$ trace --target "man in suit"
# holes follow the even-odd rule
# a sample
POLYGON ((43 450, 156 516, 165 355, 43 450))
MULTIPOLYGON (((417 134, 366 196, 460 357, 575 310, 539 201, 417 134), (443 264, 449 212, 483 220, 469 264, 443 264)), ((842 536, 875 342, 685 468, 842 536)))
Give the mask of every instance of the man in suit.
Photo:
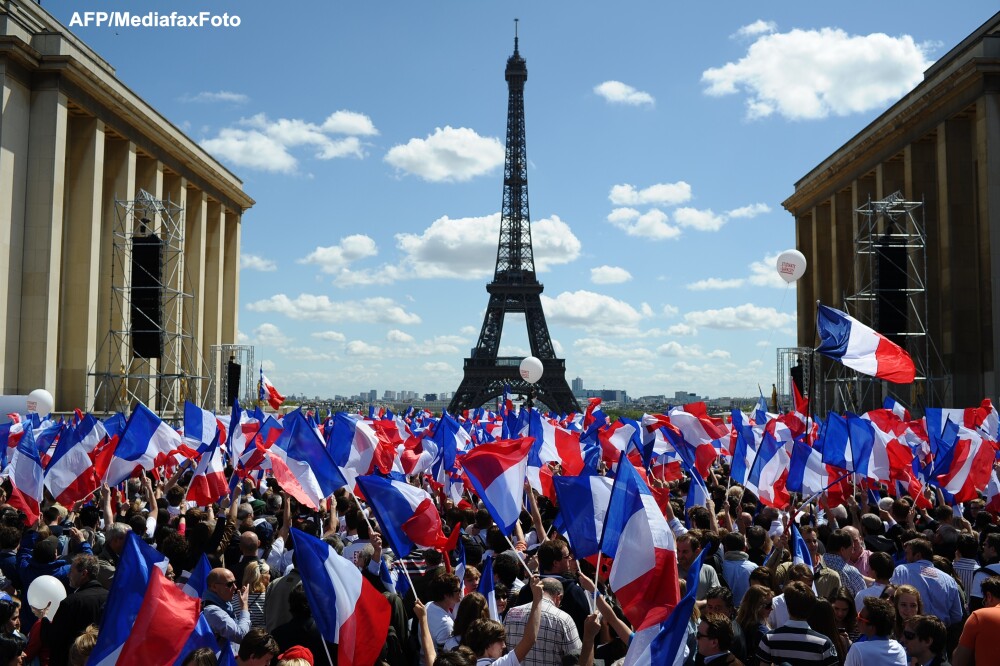
POLYGON ((699 625, 696 639, 698 653, 695 659, 695 666, 743 666, 743 663, 730 652, 734 636, 730 619, 724 615, 718 614, 709 614, 703 616, 699 625))

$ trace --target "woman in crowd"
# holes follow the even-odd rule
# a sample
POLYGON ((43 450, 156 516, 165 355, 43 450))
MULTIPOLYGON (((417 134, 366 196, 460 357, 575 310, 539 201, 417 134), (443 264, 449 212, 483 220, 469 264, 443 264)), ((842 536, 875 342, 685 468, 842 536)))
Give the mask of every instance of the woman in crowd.
POLYGON ((895 589, 892 599, 893 605, 896 612, 896 623, 893 638, 900 642, 903 638, 903 634, 906 621, 915 616, 923 614, 923 604, 920 593, 916 588, 910 585, 900 585, 895 589))
POLYGON ((773 607, 773 591, 761 585, 752 585, 747 592, 737 612, 736 620, 742 629, 746 640, 747 666, 756 666, 757 662, 755 655, 762 636, 770 630, 767 621, 773 607))
POLYGON ((249 562, 244 570, 243 585, 249 589, 248 602, 248 608, 250 615, 252 627, 265 628, 265 622, 264 615, 266 590, 271 578, 269 565, 261 559, 249 562))
POLYGON ((490 619, 487 599, 476 591, 466 595, 459 604, 455 618, 451 636, 444 644, 443 649, 447 651, 456 649, 461 642, 463 634, 474 621, 480 619, 490 619))
POLYGON ((810 628, 828 637, 834 645, 841 666, 845 663, 847 653, 852 643, 846 632, 841 630, 837 623, 835 610, 833 604, 826 598, 818 597, 808 618, 810 628))
POLYGON ((837 629, 848 639, 848 645, 857 641, 860 635, 857 628, 857 612, 855 601, 846 587, 839 587, 829 599, 832 605, 836 620, 837 629))

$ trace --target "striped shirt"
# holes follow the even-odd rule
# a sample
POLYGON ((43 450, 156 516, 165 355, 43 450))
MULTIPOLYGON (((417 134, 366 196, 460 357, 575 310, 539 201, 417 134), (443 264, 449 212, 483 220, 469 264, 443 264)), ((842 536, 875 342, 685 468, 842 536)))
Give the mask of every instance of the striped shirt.
MULTIPOLYGON (((567 613, 556 607, 548 597, 543 597, 541 604, 541 620, 536 641, 523 662, 524 666, 558 666, 564 662, 564 658, 580 656, 582 644, 574 621, 567 613)), ((507 646, 516 646, 524 636, 532 604, 528 604, 510 608, 504 621, 507 646)), ((575 659, 569 663, 577 663, 575 659)))
POLYGON ((792 666, 840 666, 835 647, 829 638, 811 629, 806 621, 790 620, 786 624, 767 633, 761 638, 756 655, 761 664, 777 664, 786 663, 792 666))

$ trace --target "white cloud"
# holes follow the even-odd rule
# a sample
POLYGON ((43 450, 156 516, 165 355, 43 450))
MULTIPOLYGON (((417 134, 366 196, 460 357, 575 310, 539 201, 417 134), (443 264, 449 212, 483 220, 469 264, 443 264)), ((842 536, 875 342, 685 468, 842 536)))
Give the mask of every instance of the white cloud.
POLYGON ((263 323, 253 330, 252 337, 254 344, 276 346, 287 346, 292 340, 280 331, 276 325, 268 323, 263 323))
POLYGON ((796 323, 795 315, 779 312, 773 308, 761 307, 748 303, 739 306, 700 311, 690 312, 685 315, 685 320, 695 326, 707 328, 734 330, 760 330, 777 328, 796 323))
POLYGON ((216 136, 202 141, 201 145, 208 151, 220 158, 241 167, 271 172, 294 173, 298 166, 298 159, 292 153, 293 149, 305 148, 311 149, 316 159, 325 160, 351 156, 359 158, 364 157, 361 142, 355 134, 378 134, 368 117, 353 112, 337 111, 321 125, 298 119, 281 118, 272 120, 262 113, 238 121, 237 126, 220 129, 216 136), (339 137, 333 135, 345 133, 351 136, 339 137))
POLYGON ((636 332, 638 325, 643 318, 642 314, 629 304, 609 296, 584 290, 573 292, 564 292, 553 298, 542 294, 541 298, 547 321, 602 332, 608 334, 630 334, 636 332))
POLYGON ((397 329, 393 329, 387 332, 386 338, 388 341, 396 343, 412 343, 415 339, 413 336, 397 329))
POLYGON ((248 254, 241 254, 240 259, 240 265, 241 269, 261 271, 264 272, 272 272, 277 270, 277 264, 273 261, 256 255, 248 254))
POLYGON ((743 93, 747 96, 747 116, 752 119, 768 117, 776 113, 788 119, 799 120, 824 118, 832 114, 841 116, 879 108, 898 99, 922 80, 923 71, 931 64, 927 57, 928 46, 915 43, 911 36, 891 37, 885 34, 851 35, 835 27, 816 30, 793 29, 789 32, 765 34, 754 41, 742 59, 702 72, 707 94, 715 96, 743 93))
POLYGON ((473 129, 445 127, 437 129, 425 139, 414 138, 405 144, 393 146, 386 154, 385 161, 402 171, 416 175, 425 180, 433 182, 461 182, 486 174, 503 164, 505 155, 504 145, 497 138, 480 136, 473 129))
POLYGON ((322 129, 326 132, 338 134, 369 136, 376 135, 379 133, 371 120, 367 115, 355 112, 344 110, 338 110, 332 114, 323 122, 322 129))
POLYGON ((423 364, 422 369, 425 374, 430 375, 434 375, 436 379, 444 377, 445 378, 458 377, 461 373, 459 367, 454 365, 443 362, 429 362, 423 364))
POLYGON ((458 330, 462 335, 471 336, 477 336, 479 333, 479 329, 475 327, 471 326, 465 326, 458 330))
POLYGON ((668 217, 664 212, 656 208, 641 214, 633 208, 616 208, 608 216, 608 220, 615 226, 625 231, 627 235, 652 240, 667 240, 677 238, 681 233, 680 229, 667 223, 668 217))
POLYGON ((640 311, 643 317, 651 317, 655 314, 652 308, 647 302, 642 302, 640 305, 640 311))
POLYGON ((751 219, 759 215, 769 213, 771 212, 771 208, 767 204, 761 203, 755 203, 728 211, 726 215, 730 218, 744 218, 751 219))
POLYGON ((632 275, 624 268, 604 265, 590 269, 590 279, 595 284, 615 284, 627 282, 632 279, 632 275))
POLYGON ((266 299, 250 303, 246 306, 248 310, 258 312, 277 312, 295 320, 338 322, 379 323, 401 325, 408 325, 420 323, 420 316, 406 311, 392 299, 381 297, 370 298, 354 301, 332 301, 324 295, 301 294, 293 299, 284 294, 278 294, 266 299))
POLYGON ((351 356, 362 356, 377 357, 381 356, 383 352, 380 347, 358 340, 353 340, 348 342, 345 348, 346 352, 351 356))
POLYGON ((682 180, 675 183, 660 183, 638 190, 631 184, 620 184, 612 187, 609 196, 610 201, 617 206, 631 206, 657 204, 666 205, 675 205, 687 202, 692 198, 691 186, 682 180))
POLYGON ((743 26, 737 30, 733 37, 755 37, 762 34, 766 34, 775 32, 777 27, 774 21, 766 21, 759 19, 753 23, 743 26))
POLYGON ((329 342, 346 342, 346 336, 341 332, 329 330, 331 331, 327 331, 315 332, 311 334, 314 337, 329 342))
POLYGON ((600 359, 605 358, 640 360, 654 358, 655 354, 650 350, 636 344, 618 344, 599 338, 581 338, 574 341, 574 346, 579 354, 583 356, 600 359))
POLYGON ((674 317, 679 313, 679 309, 675 306, 668 304, 663 306, 662 310, 662 314, 666 317, 674 317))
POLYGON ((214 92, 204 91, 193 95, 185 95, 180 99, 185 102, 206 103, 220 103, 243 104, 249 101, 249 97, 245 94, 226 91, 218 91, 214 92))
POLYGON ((673 336, 693 336, 697 335, 697 329, 689 324, 682 323, 678 323, 667 328, 666 333, 673 336))
POLYGON ((622 104, 634 106, 647 105, 653 105, 655 102, 653 96, 646 92, 637 90, 636 88, 616 80, 608 80, 594 87, 594 92, 610 103, 622 104))
POLYGON ((708 278, 686 285, 688 289, 694 291, 721 290, 737 288, 743 286, 744 280, 740 278, 727 279, 713 278, 708 278))
MULTIPOLYGON (((404 254, 400 261, 368 271, 341 271, 333 283, 342 287, 376 284, 388 284, 401 279, 438 278, 481 279, 492 274, 495 266, 500 224, 500 212, 489 216, 453 219, 446 216, 436 220, 420 234, 402 233, 396 235, 397 248, 404 254)), ((557 215, 531 222, 533 255, 536 271, 543 272, 554 266, 571 262, 579 256, 582 245, 569 227, 557 215)))
POLYGON ((749 266, 751 273, 749 279, 750 285, 777 288, 784 288, 788 285, 779 275, 777 271, 776 265, 778 253, 771 255, 766 255, 762 261, 758 261, 752 262, 749 266))
POLYGON ((337 354, 316 351, 306 345, 299 347, 283 347, 279 349, 280 353, 297 361, 304 362, 328 362, 341 360, 337 354))
POLYGON ((298 260, 298 263, 319 265, 322 272, 326 273, 335 274, 348 267, 352 262, 377 255, 377 247, 375 241, 367 235, 356 234, 342 238, 338 244, 325 247, 318 247, 306 257, 298 260))
POLYGON ((673 216, 674 221, 681 226, 691 228, 702 231, 718 231, 726 223, 726 217, 717 215, 710 210, 703 210, 687 207, 683 207, 675 210, 673 216))

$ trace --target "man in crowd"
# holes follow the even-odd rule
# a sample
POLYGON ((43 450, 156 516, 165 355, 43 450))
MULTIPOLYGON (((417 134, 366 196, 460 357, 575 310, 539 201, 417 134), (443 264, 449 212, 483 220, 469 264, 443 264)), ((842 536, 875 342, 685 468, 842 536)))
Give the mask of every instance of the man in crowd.
POLYGON ((790 620, 766 633, 761 639, 757 652, 758 663, 762 666, 788 664, 788 666, 838 666, 840 662, 835 647, 828 637, 810 628, 806 620, 816 603, 816 594, 804 583, 796 581, 786 585, 784 592, 790 620))
POLYGON ((734 640, 731 622, 725 615, 711 614, 702 617, 696 638, 697 644, 697 655, 695 659, 695 666, 706 666, 710 664, 714 666, 744 666, 742 662, 730 651, 734 640))
POLYGON ((858 615, 858 627, 866 640, 853 643, 847 655, 845 666, 907 666, 907 652, 900 643, 890 637, 895 624, 895 611, 890 601, 875 597, 866 597, 863 606, 858 615))
MULTIPOLYGON (((537 640, 522 662, 522 666, 551 666, 563 664, 567 659, 571 659, 574 664, 581 651, 582 643, 575 624, 570 615, 559 608, 563 594, 563 585, 558 579, 543 577, 541 582, 543 597, 541 604, 541 622, 539 627, 537 640)), ((524 636, 531 611, 531 603, 511 608, 508 612, 504 622, 508 645, 517 645, 524 636)))
POLYGON ((896 586, 906 584, 912 585, 919 591, 925 613, 939 617, 948 626, 956 625, 963 619, 963 609, 961 595, 958 585, 953 577, 935 568, 932 562, 933 550, 931 543, 922 538, 908 540, 904 546, 906 563, 897 566, 891 579, 891 583, 896 586))

